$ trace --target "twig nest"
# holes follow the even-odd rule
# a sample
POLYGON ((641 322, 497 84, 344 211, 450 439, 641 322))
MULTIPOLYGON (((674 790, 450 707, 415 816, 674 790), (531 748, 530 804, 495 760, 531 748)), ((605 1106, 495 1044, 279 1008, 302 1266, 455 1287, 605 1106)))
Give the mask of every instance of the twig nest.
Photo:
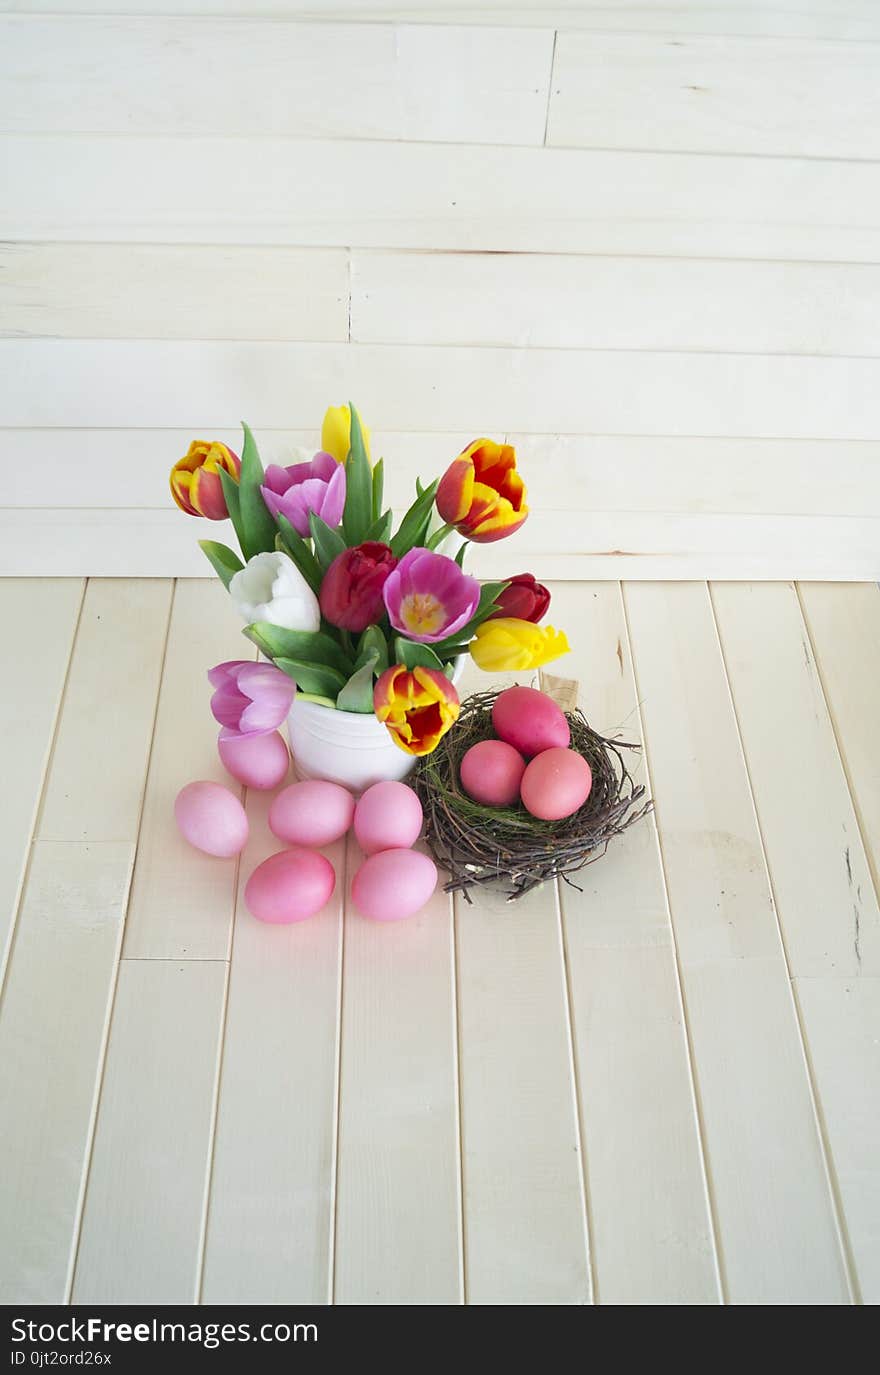
POLYGON ((580 711, 564 713, 570 732, 570 749, 588 765, 592 785, 582 806, 563 819, 545 820, 530 814, 520 802, 507 806, 489 806, 468 795, 461 783, 461 762, 474 745, 496 738, 491 714, 499 693, 491 691, 472 695, 462 704, 458 722, 441 740, 434 752, 421 760, 412 781, 424 808, 426 842, 436 862, 451 874, 445 891, 462 892, 469 902, 472 886, 487 886, 505 891, 511 901, 556 876, 565 878, 604 855, 610 841, 652 810, 643 785, 636 785, 625 763, 625 753, 639 750, 637 745, 604 738, 594 731, 580 711))

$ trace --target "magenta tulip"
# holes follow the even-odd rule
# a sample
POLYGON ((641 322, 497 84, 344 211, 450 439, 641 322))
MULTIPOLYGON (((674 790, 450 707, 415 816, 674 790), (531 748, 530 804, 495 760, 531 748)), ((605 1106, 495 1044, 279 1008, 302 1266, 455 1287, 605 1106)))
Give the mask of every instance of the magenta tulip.
POLYGON ((211 712, 222 727, 220 739, 249 735, 265 735, 277 729, 285 719, 290 709, 296 690, 294 681, 272 664, 252 661, 229 661, 218 665, 208 672, 208 678, 215 690, 211 700, 211 712))
POLYGON ((379 621, 384 612, 383 587, 396 562, 389 546, 380 542, 370 541, 341 552, 329 566, 323 580, 320 591, 320 609, 324 618, 333 625, 349 631, 360 632, 379 621))
POLYGON ((423 548, 414 548, 407 553, 386 580, 383 591, 384 601, 392 626, 408 639, 429 644, 444 640, 463 628, 475 615, 480 601, 480 585, 477 579, 464 574, 454 560, 423 548))
POLYGON ((275 518, 282 514, 302 537, 309 537, 309 511, 313 512, 333 529, 341 522, 345 502, 346 488, 345 468, 328 453, 320 452, 311 461, 286 467, 271 464, 266 470, 261 492, 266 505, 275 518))

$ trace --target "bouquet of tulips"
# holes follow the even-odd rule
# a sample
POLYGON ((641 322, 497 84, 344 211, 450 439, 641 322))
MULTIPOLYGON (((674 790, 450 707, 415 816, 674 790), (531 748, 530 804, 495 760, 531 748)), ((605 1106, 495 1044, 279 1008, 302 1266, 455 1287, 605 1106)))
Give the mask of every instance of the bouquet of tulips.
POLYGON ((321 450, 312 459, 264 469, 251 431, 245 424, 241 458, 223 443, 195 441, 170 474, 171 491, 178 506, 189 515, 231 520, 241 553, 210 540, 199 542, 245 622, 244 632, 271 664, 238 661, 217 666, 209 676, 216 689, 211 709, 229 734, 264 734, 282 723, 296 690, 307 699, 348 712, 375 713, 400 748, 414 757, 429 754, 458 717, 459 701, 452 679, 456 659, 467 652, 488 672, 533 669, 568 651, 565 634, 538 624, 549 608, 549 593, 530 573, 483 584, 463 570, 468 542, 491 542, 513 534, 527 518, 526 494, 512 447, 481 438, 472 442, 439 479, 421 486, 395 531, 392 510, 383 510, 383 460, 371 466, 370 435, 353 406, 330 407, 322 425, 321 450), (464 537, 455 559, 438 551, 453 531, 464 537))

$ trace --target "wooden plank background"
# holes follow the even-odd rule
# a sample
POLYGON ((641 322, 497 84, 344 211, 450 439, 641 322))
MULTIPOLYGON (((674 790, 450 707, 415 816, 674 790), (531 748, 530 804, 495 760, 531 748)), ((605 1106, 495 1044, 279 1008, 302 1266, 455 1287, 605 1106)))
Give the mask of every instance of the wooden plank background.
MULTIPOLYGON (((509 435, 517 446, 535 509, 515 557, 553 578, 875 578, 880 576, 880 42, 880 17, 874 1, 645 0, 539 7, 507 0, 369 4, 366 0, 107 1, 96 14, 84 0, 0 0, 0 419, 9 462, 0 501, 0 575, 200 575, 195 526, 169 507, 167 471, 195 434, 236 441, 242 415, 252 423, 268 457, 283 457, 293 443, 316 446, 324 406, 354 396, 392 468, 394 506, 406 506, 415 476, 441 470, 474 434, 509 435)), ((510 572, 504 549, 483 551, 481 573, 510 572)))

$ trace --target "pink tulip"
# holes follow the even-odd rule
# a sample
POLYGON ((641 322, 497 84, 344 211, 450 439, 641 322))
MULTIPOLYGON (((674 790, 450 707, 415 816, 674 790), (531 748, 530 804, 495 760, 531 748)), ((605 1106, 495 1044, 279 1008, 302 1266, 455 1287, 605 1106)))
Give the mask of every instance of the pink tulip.
POLYGON ((478 580, 463 573, 453 559, 418 547, 408 551, 384 583, 383 596, 391 625, 408 639, 425 643, 439 642, 453 635, 467 624, 476 613, 480 598, 480 585, 478 580))
POLYGON ((303 538, 309 535, 309 512, 313 511, 331 528, 338 526, 341 520, 345 503, 346 487, 345 467, 327 453, 319 452, 311 461, 286 467, 271 464, 266 470, 261 492, 266 505, 275 518, 282 514, 303 538))
POLYGON ((277 729, 285 719, 290 709, 296 690, 294 681, 272 664, 252 661, 229 661, 216 666, 208 672, 208 677, 215 690, 211 700, 211 712, 223 728, 219 738, 224 739, 248 735, 265 735, 277 729))

